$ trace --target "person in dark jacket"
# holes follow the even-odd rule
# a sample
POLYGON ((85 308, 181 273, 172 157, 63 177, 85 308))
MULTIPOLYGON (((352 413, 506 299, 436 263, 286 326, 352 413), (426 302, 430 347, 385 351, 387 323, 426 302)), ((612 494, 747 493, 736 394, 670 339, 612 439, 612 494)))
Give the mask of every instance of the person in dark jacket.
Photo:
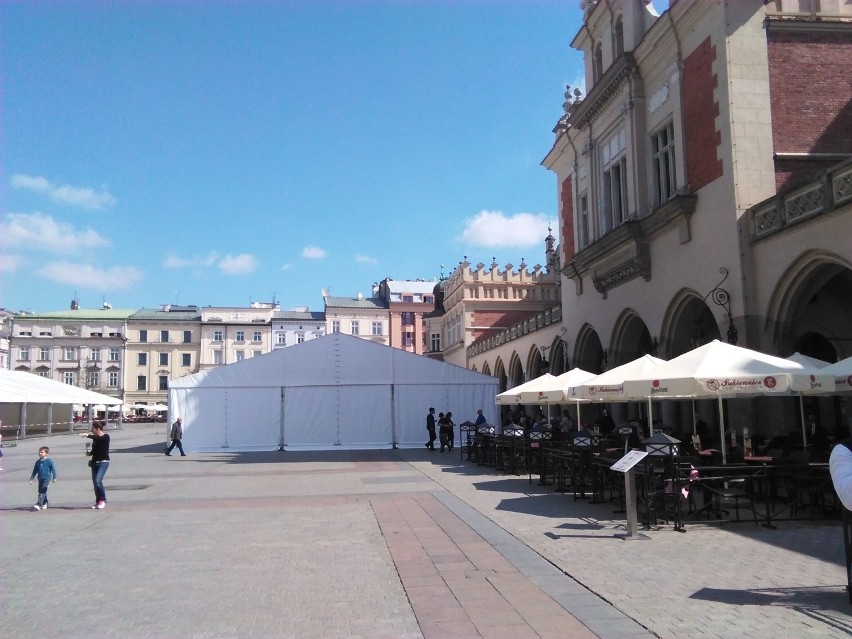
POLYGON ((92 479, 96 502, 91 509, 103 509, 106 505, 106 498, 103 479, 109 467, 110 458, 109 453, 110 436, 104 432, 105 425, 103 421, 97 421, 92 424, 92 433, 82 433, 81 437, 92 439, 91 458, 90 463, 92 474, 92 479))
POLYGON ((35 462, 29 482, 31 485, 34 478, 38 477, 38 498, 37 503, 33 506, 33 510, 37 510, 47 509, 48 505, 47 493, 49 484, 51 480, 55 482, 57 478, 56 468, 52 460, 48 457, 49 449, 47 446, 41 446, 38 451, 39 459, 35 462))
POLYGON ((426 426, 429 438, 429 441, 425 445, 428 449, 433 451, 435 448, 434 443, 436 439, 436 433, 435 408, 431 406, 426 418, 426 426))
POLYGON ((182 446, 182 437, 183 431, 182 424, 182 420, 179 416, 172 426, 170 436, 172 443, 166 450, 164 455, 169 456, 176 445, 179 450, 182 457, 186 455, 182 446))

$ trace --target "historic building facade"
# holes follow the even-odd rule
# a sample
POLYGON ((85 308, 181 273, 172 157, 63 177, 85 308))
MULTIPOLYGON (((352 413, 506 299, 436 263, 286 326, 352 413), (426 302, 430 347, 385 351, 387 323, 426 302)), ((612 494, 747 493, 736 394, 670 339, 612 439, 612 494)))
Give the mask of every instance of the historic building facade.
POLYGON ((389 312, 383 300, 378 297, 365 298, 360 292, 354 298, 323 295, 325 308, 326 333, 344 333, 383 344, 389 345, 389 312))
POLYGON ((199 371, 200 361, 201 325, 201 311, 195 306, 166 305, 156 309, 141 309, 129 316, 126 334, 126 374, 124 403, 142 405, 167 404, 168 381, 199 371))
POLYGON ((428 355, 499 378, 501 391, 513 387, 545 372, 560 373, 568 368, 561 334, 560 281, 554 237, 545 238, 545 266, 537 264, 530 268, 522 258, 520 265, 507 264, 502 268, 493 258, 490 267, 483 263, 472 265, 466 258, 444 279, 435 287, 435 309, 424 318, 430 346, 428 355))
POLYGON ((275 312, 280 310, 280 306, 275 303, 254 302, 248 307, 201 307, 200 360, 198 369, 203 370, 257 356, 270 352, 272 348, 272 320, 275 312))
POLYGON ((272 324, 272 349, 277 349, 305 342, 326 334, 325 315, 321 312, 312 312, 306 309, 302 310, 283 311, 277 310, 273 313, 272 324))
MULTIPOLYGON (((852 155, 852 99, 847 66, 852 54, 852 9, 843 3, 746 0, 726 3, 673 1, 661 16, 641 0, 583 1, 584 22, 571 45, 584 55, 587 91, 566 91, 565 114, 554 128, 555 142, 542 163, 556 175, 561 226, 562 320, 571 364, 596 373, 649 353, 668 359, 715 338, 786 357, 797 351, 832 361, 852 355, 852 308, 841 292, 852 284, 852 219, 848 165, 836 165, 852 155)), ((846 419, 841 402, 830 399, 811 404, 829 430, 846 419)), ((669 403, 664 408, 666 422, 691 422, 688 406, 669 403)), ((799 419, 777 401, 769 411, 799 419)), ((733 421, 747 426, 754 413, 736 415, 733 421)))
POLYGON ((128 321, 136 309, 112 309, 106 304, 101 308, 92 309, 80 308, 75 299, 69 310, 35 314, 15 314, 10 337, 10 369, 29 372, 60 382, 95 391, 124 401, 128 321))
POLYGON ((386 306, 388 310, 389 346, 417 354, 422 354, 429 350, 428 337, 425 327, 423 316, 431 311, 434 306, 433 290, 436 283, 423 280, 397 280, 386 278, 374 286, 374 296, 379 298, 386 306))

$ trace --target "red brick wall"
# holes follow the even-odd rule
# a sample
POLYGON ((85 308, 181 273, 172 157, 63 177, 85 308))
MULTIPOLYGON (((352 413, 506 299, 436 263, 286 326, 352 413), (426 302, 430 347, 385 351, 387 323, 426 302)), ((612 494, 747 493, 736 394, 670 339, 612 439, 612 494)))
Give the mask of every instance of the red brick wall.
POLYGON ((574 236, 573 196, 572 182, 570 176, 562 182, 560 198, 561 200, 561 215, 562 243, 563 255, 562 264, 567 265, 571 260, 575 253, 574 236))
POLYGON ((683 87, 683 108, 685 143, 685 159, 687 174, 687 180, 692 190, 697 191, 723 175, 722 163, 717 154, 717 149, 721 142, 721 135, 715 125, 715 119, 719 114, 719 106, 713 94, 719 80, 713 72, 712 65, 716 58, 716 50, 708 37, 684 60, 683 87))
MULTIPOLYGON (((770 31, 767 35, 768 59, 774 152, 848 153, 852 146, 852 38, 848 33, 770 31)), ((826 161, 781 160, 776 160, 776 187, 780 190, 808 181, 826 167, 826 161)))

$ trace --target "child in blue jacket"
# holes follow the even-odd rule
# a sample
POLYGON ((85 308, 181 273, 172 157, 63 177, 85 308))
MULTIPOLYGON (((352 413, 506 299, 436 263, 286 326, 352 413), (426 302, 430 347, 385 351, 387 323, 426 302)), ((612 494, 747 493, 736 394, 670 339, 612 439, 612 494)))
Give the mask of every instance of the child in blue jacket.
POLYGON ((41 446, 38 453, 39 459, 35 462, 29 482, 32 485, 34 477, 38 477, 38 502, 33 506, 33 510, 38 510, 47 509, 48 505, 47 492, 51 477, 54 482, 57 480, 56 468, 52 460, 48 457, 49 449, 47 446, 41 446))

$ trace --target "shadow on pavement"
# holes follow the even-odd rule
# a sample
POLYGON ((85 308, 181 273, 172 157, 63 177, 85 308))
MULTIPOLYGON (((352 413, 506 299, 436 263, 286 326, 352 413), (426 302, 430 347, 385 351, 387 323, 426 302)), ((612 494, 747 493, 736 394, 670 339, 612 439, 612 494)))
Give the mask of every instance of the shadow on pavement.
POLYGON ((158 453, 162 454, 166 446, 164 442, 157 443, 137 446, 121 448, 113 446, 111 448, 111 453, 126 453, 133 454, 144 453, 148 454, 153 453, 158 453))
POLYGON ((710 601, 739 606, 747 605, 762 606, 783 606, 789 608, 846 632, 852 634, 852 622, 848 616, 850 606, 845 584, 834 587, 803 587, 752 589, 722 589, 704 588, 691 595, 691 599, 710 601), (828 614, 828 611, 835 611, 841 614, 841 618, 828 614))

